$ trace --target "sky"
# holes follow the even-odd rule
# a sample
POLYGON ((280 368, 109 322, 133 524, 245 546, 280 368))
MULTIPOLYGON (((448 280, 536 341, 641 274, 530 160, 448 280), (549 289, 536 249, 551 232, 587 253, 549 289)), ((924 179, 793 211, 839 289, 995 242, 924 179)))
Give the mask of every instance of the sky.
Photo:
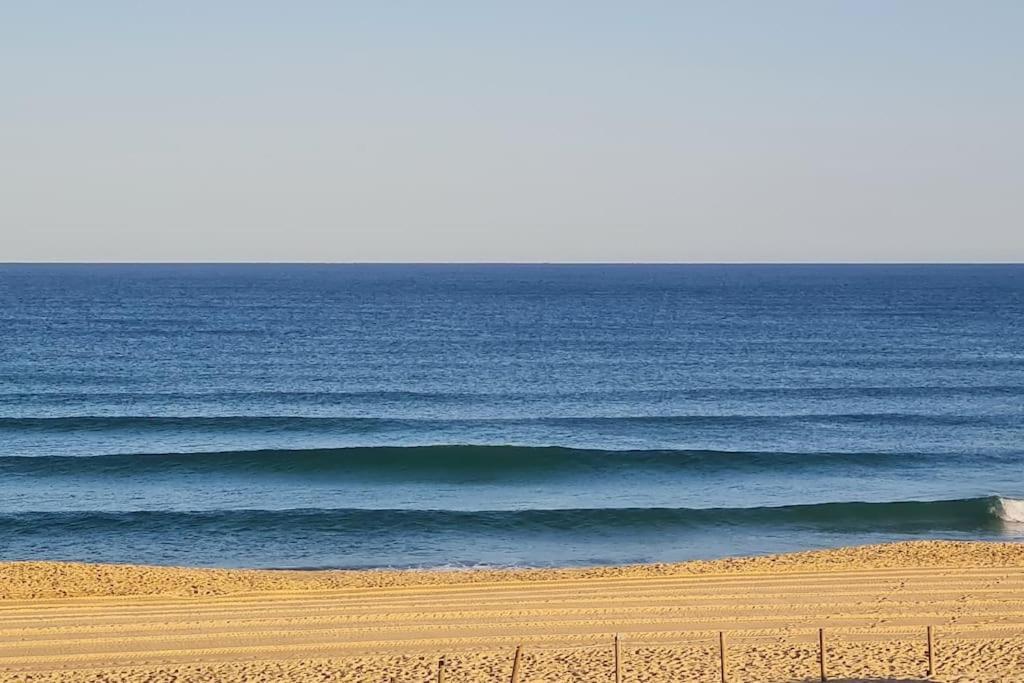
POLYGON ((389 2, 177 0, 173 2, 0 1, 0 261, 633 262, 725 262, 1024 261, 1024 2, 992 0, 564 1, 389 2))

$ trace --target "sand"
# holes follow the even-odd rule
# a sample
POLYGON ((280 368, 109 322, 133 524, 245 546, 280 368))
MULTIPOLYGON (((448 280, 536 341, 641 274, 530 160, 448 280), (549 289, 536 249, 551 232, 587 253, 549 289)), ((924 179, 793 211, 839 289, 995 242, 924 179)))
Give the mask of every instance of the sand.
POLYGON ((622 681, 719 681, 717 632, 726 631, 731 681, 806 681, 818 679, 818 627, 826 630, 828 672, 832 681, 909 681, 926 679, 925 626, 935 627, 937 676, 940 681, 1024 681, 1024 544, 917 542, 718 561, 572 570, 309 572, 211 570, 54 563, 0 563, 0 681, 177 681, 308 681, 424 683, 437 680, 438 656, 446 656, 445 682, 509 681, 515 645, 524 645, 520 682, 613 682, 613 634, 620 633, 622 681))

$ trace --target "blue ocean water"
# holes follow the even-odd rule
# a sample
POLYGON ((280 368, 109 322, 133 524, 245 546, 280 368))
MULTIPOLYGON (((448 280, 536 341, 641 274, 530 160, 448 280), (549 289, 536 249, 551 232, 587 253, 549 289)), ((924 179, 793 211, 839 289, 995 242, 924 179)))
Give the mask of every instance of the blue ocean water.
POLYGON ((563 565, 664 561, 918 538, 1024 539, 1024 266, 77 265, 0 265, 0 560, 51 559, 221 566, 320 567, 563 565))

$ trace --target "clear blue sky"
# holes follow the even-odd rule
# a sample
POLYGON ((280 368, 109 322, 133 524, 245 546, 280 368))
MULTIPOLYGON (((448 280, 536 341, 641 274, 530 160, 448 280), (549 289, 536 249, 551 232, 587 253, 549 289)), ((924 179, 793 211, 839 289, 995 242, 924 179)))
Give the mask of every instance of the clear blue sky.
POLYGON ((638 2, 127 2, 37 1, 0 4, 0 260, 489 261, 1024 261, 1024 2, 919 0, 638 2))

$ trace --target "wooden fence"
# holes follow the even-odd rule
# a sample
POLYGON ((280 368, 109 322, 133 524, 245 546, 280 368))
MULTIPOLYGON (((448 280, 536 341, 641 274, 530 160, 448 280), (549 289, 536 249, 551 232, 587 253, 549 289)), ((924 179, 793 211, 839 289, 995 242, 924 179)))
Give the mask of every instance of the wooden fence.
MULTIPOLYGON (((608 645, 595 644, 583 646, 550 647, 534 646, 530 651, 567 650, 575 650, 611 647, 613 667, 612 672, 614 683, 625 683, 622 672, 621 636, 615 634, 608 645)), ((731 683, 730 668, 729 645, 726 632, 720 631, 717 636, 718 652, 718 672, 721 683, 731 683)), ((826 683, 829 679, 829 651, 827 634, 825 628, 819 628, 817 632, 817 644, 820 681, 826 683)), ((921 633, 922 643, 926 654, 927 668, 926 675, 929 679, 937 674, 935 663, 935 633, 932 626, 926 626, 921 633)), ((523 655, 527 651, 523 644, 516 646, 512 659, 509 683, 525 683, 521 676, 523 655)), ((447 683, 446 678, 448 665, 446 656, 441 656, 438 662, 436 672, 436 683, 447 683)), ((672 642, 643 643, 647 645, 670 645, 683 643, 691 645, 696 643, 707 642, 706 638, 672 642)), ((389 683, 396 683, 396 679, 391 678, 389 683)), ((744 636, 744 640, 749 640, 752 636, 744 636)))

